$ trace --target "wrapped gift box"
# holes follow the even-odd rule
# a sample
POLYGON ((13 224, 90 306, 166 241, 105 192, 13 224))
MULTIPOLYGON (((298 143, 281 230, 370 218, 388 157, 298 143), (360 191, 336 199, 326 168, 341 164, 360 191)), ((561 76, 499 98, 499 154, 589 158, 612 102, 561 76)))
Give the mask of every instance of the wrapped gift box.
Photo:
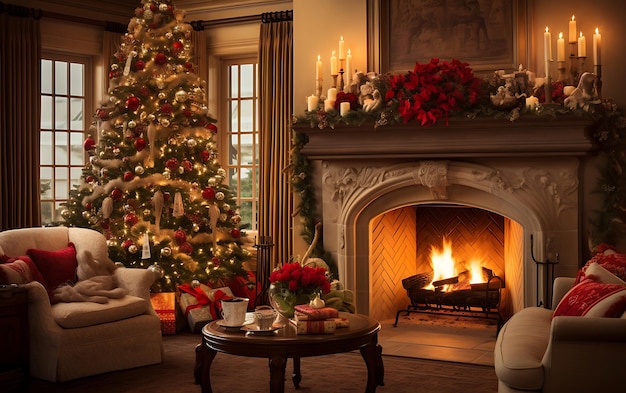
POLYGON ((331 319, 327 320, 298 320, 290 319, 291 322, 295 324, 296 328, 297 334, 301 335, 312 334, 331 334, 335 333, 337 326, 335 320, 331 319))
POLYGON ((209 322, 220 317, 220 308, 218 303, 221 298, 226 297, 234 297, 230 288, 226 287, 217 288, 213 289, 203 284, 201 284, 192 290, 196 291, 200 289, 201 293, 193 294, 184 291, 179 288, 177 292, 178 296, 178 304, 182 312, 186 317, 190 330, 194 333, 198 332, 209 322), (209 300, 205 305, 198 303, 209 300), (199 300, 203 295, 207 296, 203 300, 199 300))
POLYGON ((294 313, 298 320, 323 320, 338 317, 338 310, 330 307, 314 308, 307 304, 297 305, 294 308, 295 312, 294 313))
POLYGON ((164 335, 176 334, 176 321, 175 298, 175 292, 161 292, 159 293, 150 293, 150 299, 153 307, 161 321, 161 328, 163 336, 164 335))

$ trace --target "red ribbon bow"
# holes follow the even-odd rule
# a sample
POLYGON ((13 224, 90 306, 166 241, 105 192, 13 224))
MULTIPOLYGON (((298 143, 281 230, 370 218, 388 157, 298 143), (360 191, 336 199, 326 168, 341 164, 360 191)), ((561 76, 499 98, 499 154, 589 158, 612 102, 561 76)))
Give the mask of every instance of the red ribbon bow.
POLYGON ((184 313, 185 317, 189 314, 190 310, 209 305, 214 307, 208 307, 213 320, 217 319, 218 313, 218 309, 221 309, 221 305, 220 301, 224 299, 230 299, 231 297, 221 290, 216 290, 214 293, 214 298, 212 301, 205 292, 199 286, 194 288, 189 284, 185 283, 177 287, 183 292, 193 295, 196 299, 198 303, 187 306, 184 313))

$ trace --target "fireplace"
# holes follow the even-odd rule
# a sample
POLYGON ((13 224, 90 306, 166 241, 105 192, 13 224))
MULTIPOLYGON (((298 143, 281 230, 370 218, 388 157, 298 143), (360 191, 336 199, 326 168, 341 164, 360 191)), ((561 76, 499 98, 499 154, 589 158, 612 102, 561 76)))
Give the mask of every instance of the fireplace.
POLYGON ((547 121, 543 119, 525 119, 512 123, 502 120, 454 120, 449 125, 424 128, 414 125, 401 125, 381 128, 353 127, 320 130, 294 125, 295 131, 306 133, 309 140, 302 151, 314 164, 313 178, 322 221, 324 248, 335 257, 341 282, 354 291, 357 311, 381 319, 391 318, 394 311, 407 306, 406 293, 401 284, 402 279, 416 273, 417 265, 397 263, 393 249, 382 264, 377 262, 371 226, 386 213, 414 207, 421 209, 452 207, 483 210, 503 218, 502 270, 505 275, 507 306, 512 314, 527 306, 549 303, 549 295, 544 284, 550 278, 542 266, 533 261, 554 261, 558 252, 561 261, 556 266, 556 275, 573 276, 577 270, 585 237, 581 230, 584 201, 582 171, 592 147, 584 132, 584 122, 577 120, 547 121), (535 242, 531 250, 531 235, 535 242))

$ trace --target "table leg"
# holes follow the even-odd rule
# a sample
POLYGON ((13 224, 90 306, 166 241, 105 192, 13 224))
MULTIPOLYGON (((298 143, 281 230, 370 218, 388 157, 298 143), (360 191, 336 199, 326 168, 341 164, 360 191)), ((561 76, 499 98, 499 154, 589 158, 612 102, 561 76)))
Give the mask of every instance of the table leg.
POLYGON ((284 393, 285 371, 287 361, 287 357, 284 355, 270 355, 269 361, 270 375, 270 393, 284 393))
POLYGON ((210 370, 212 362, 218 352, 211 349, 203 342, 196 347, 196 362, 194 370, 194 375, 195 383, 201 385, 201 393, 212 393, 210 378, 210 370))
POLYGON ((300 357, 294 357, 293 360, 293 372, 292 379, 295 389, 299 389, 300 388, 299 383, 301 382, 302 378, 300 368, 300 357))
POLYGON ((360 352, 367 366, 368 375, 366 389, 366 393, 375 393, 377 386, 384 386, 384 367, 382 359, 382 347, 377 344, 377 340, 375 338, 372 342, 363 347, 360 348, 360 352))

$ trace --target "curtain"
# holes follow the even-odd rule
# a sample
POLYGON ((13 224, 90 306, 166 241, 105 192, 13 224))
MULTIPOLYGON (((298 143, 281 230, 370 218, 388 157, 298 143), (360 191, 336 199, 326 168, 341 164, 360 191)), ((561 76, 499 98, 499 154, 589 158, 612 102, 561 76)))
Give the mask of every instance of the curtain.
POLYGON ((41 55, 40 12, 12 5, 4 5, 0 4, 0 194, 0 230, 37 226, 41 226, 39 173, 40 139, 39 131, 40 113, 40 59, 41 55))
POLYGON ((259 239, 270 237, 275 245, 272 255, 271 268, 278 263, 287 262, 293 254, 292 220, 293 200, 289 176, 285 170, 290 162, 291 136, 291 121, 293 110, 292 98, 293 76, 293 33, 291 12, 283 12, 263 14, 259 42, 259 71, 260 139, 259 210, 259 239))

